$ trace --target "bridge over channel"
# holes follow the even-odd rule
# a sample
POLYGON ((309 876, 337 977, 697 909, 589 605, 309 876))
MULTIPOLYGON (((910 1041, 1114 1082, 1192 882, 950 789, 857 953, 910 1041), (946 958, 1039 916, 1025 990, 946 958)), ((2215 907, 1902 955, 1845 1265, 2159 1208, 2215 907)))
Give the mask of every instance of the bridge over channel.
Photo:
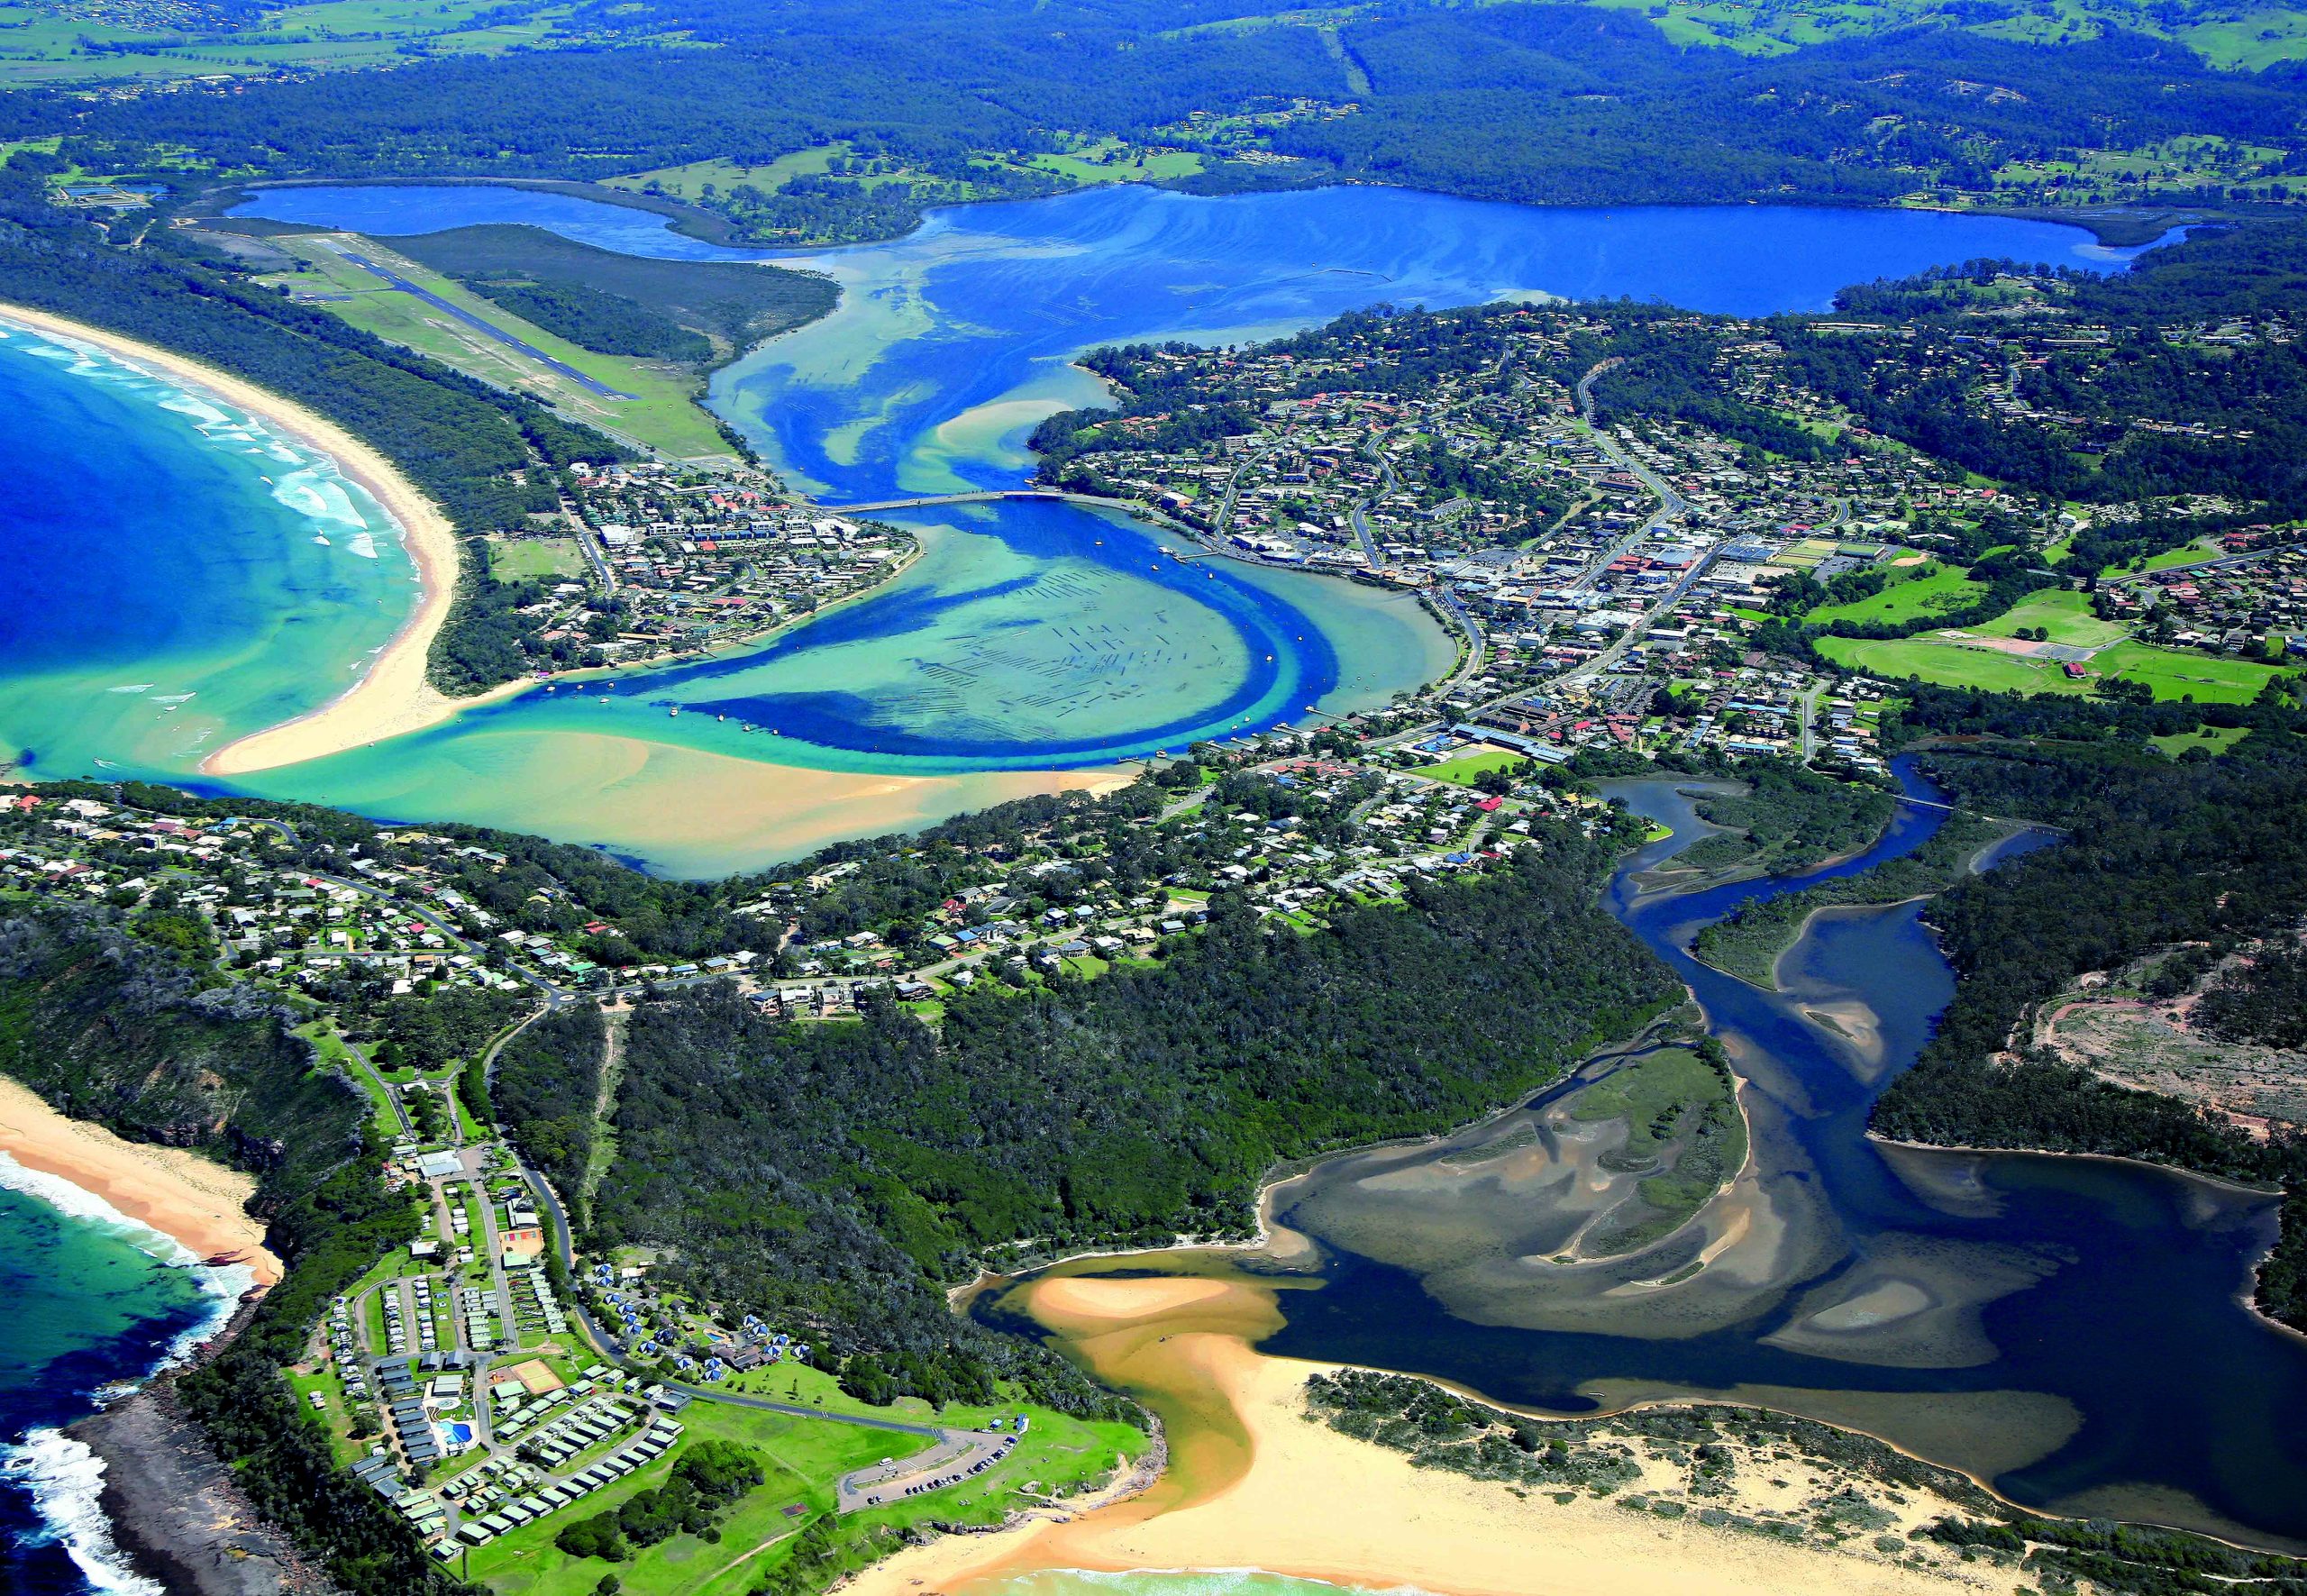
POLYGON ((939 495, 927 495, 852 504, 821 504, 816 507, 832 515, 856 515, 935 507, 953 505, 1009 501, 1063 502, 1128 512, 1191 531, 1158 511, 1132 501, 1054 489, 1019 488, 974 491, 939 495))

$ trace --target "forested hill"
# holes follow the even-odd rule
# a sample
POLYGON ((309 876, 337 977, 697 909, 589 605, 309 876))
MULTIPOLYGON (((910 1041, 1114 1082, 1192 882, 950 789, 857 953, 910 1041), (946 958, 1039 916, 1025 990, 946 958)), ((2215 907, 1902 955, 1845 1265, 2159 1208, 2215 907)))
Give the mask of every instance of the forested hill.
POLYGON ((22 1081, 70 1117, 97 1121, 133 1139, 203 1151, 261 1175, 269 1202, 320 1178, 359 1149, 362 1108, 346 1081, 313 1069, 308 1047, 286 1033, 271 999, 246 989, 213 986, 147 938, 132 937, 108 909, 44 906, 0 914, 0 1071, 22 1081))
MULTIPOLYGON (((977 1393, 995 1370, 1018 1373, 1019 1352, 950 1317, 938 1284, 969 1277, 1006 1243, 1041 1251, 1247 1231, 1254 1182, 1279 1160, 1463 1122, 1556 1076, 1594 1044, 1628 1035, 1679 994, 1669 976, 1598 906, 1597 889, 1614 848, 1552 827, 1483 878, 1412 888, 1407 907, 1343 907, 1325 928, 1304 933, 1220 897, 1207 931, 1154 969, 1124 968, 1018 994, 953 996, 937 1031, 883 999, 855 1025, 770 1024, 725 991, 694 990, 644 1001, 630 1016, 615 1108, 616 1162, 598 1186, 588 1247, 634 1243, 668 1250, 660 1272, 731 1309, 825 1327, 853 1356, 844 1373, 861 1395, 977 1393)), ((499 1061, 499 1113, 533 1103, 537 1127, 512 1126, 529 1146, 570 1145, 563 1121, 577 1094, 550 1082, 585 1075, 597 1044, 572 1028, 561 1061, 540 1047, 499 1061)))
POLYGON ((278 1371, 301 1354, 310 1327, 331 1298, 418 1229, 415 1208, 380 1182, 383 1149, 367 1142, 368 1099, 293 1035, 269 996, 225 983, 165 950, 146 925, 134 936, 102 905, 0 905, 0 1067, 69 1115, 104 1124, 130 1139, 196 1149, 258 1177, 252 1207, 287 1271, 244 1333, 218 1358, 176 1382, 176 1393, 263 1514, 328 1565, 341 1587, 357 1596, 443 1596, 460 1588, 366 1485, 336 1470, 325 1435, 304 1420, 278 1371))
MULTIPOLYGON (((2229 170, 2212 162, 2176 196, 2195 203, 2266 196, 2301 141, 2292 84, 2215 68, 2173 41, 2114 32, 2048 47, 1935 25, 1755 55, 1684 46, 1637 12, 1588 5, 1395 5, 1365 11, 1281 14, 1273 5, 877 0, 759 5, 749 0, 649 0, 584 9, 586 25, 635 47, 438 59, 407 67, 87 102, 55 91, 21 93, 0 104, 0 132, 65 135, 64 154, 92 170, 215 169, 271 176, 452 174, 597 178, 719 159, 756 169, 838 140, 871 170, 798 169, 731 179, 707 201, 739 220, 852 213, 853 231, 900 232, 913 222, 912 181, 990 196, 1047 191, 1071 179, 1030 158, 1105 135, 1204 158, 1162 180, 1208 191, 1325 181, 1376 181, 1528 203, 1871 202, 1938 189, 2013 194, 2013 175, 2091 150, 2141 150, 2185 136, 2276 152, 2229 170), (731 187, 758 181, 761 190, 739 206, 731 187), (686 49, 646 47, 677 33, 686 49)), ((2090 198, 2090 182, 2047 188, 2051 199, 2090 198)))
POLYGON ((2116 1086, 2024 1044, 2028 1015, 2085 971, 2108 970, 2175 943, 2221 948, 2299 923, 2307 909, 2307 709, 2276 694, 2253 707, 2130 706, 2078 698, 2023 698, 1914 686, 1885 739, 1915 742, 1932 777, 1980 812, 2044 819, 2071 828, 2063 841, 1965 881, 1935 899, 1927 913, 1961 980, 1932 1041, 1877 1103, 1873 1127, 1886 1135, 1930 1143, 2098 1153, 2152 1160, 2220 1176, 2282 1185, 2286 1190, 2282 1243, 2259 1276, 2259 1306, 2293 1325, 2307 1325, 2307 1142, 2281 1136, 2262 1143, 2183 1102, 2116 1086), (2200 725, 2254 728, 2220 757, 2172 761, 2143 740, 2200 725))

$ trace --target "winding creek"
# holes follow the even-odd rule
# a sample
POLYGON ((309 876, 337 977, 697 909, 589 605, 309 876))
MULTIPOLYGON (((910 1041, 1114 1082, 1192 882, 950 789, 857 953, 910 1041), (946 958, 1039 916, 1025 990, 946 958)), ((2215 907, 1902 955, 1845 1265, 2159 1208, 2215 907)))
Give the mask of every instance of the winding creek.
MULTIPOLYGON (((2295 1551, 2307 1546, 2307 1345, 2243 1307, 2252 1265, 2274 1236, 2271 1198, 2149 1167, 2104 1160, 1896 1147, 1866 1137, 1866 1115, 1886 1081, 1913 1061, 1953 990, 1953 976, 1914 904, 1821 914, 1781 968, 1787 990, 1769 994, 1695 962, 1685 949, 1698 928, 1739 906, 1913 851, 1943 823, 1943 812, 1906 804, 1873 848, 1810 877, 1645 894, 1638 879, 1709 830, 1675 781, 1615 783, 1612 794, 1673 831, 1628 860, 1609 889, 1611 912, 1687 982, 1741 1075, 1753 1148, 1746 1171, 1682 1230, 1631 1256, 1557 1262, 1580 1219, 1581 1151, 1547 1108, 1581 1082, 1564 1082, 1505 1115, 1444 1139, 1341 1155, 1268 1192, 1271 1240, 1256 1252, 1185 1252, 1062 1263, 1046 1273, 1210 1273, 1272 1288, 1281 1327, 1258 1344, 1265 1354, 1432 1374, 1511 1406, 1569 1415, 1677 1397, 1728 1397, 1859 1428, 1978 1477, 2014 1501, 2051 1510, 2165 1522, 2295 1551)), ((973 1309, 986 1321, 1035 1333, 1011 1289, 981 1293, 973 1309)), ((1918 773, 1901 771, 1910 796, 1933 796, 1918 773)))

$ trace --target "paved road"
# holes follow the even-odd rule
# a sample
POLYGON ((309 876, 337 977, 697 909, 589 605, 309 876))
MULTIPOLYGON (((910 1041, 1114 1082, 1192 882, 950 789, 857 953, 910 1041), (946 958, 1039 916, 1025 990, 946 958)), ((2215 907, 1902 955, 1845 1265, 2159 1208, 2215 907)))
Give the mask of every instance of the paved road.
POLYGON ((871 1465, 843 1476, 836 1486, 836 1512, 848 1513, 873 1507, 912 1491, 940 1489, 962 1482, 979 1470, 998 1461, 1013 1444, 1014 1436, 986 1432, 944 1431, 938 1445, 924 1452, 886 1465, 871 1465))
POLYGON ((1683 515, 1690 506, 1671 487, 1593 423, 1592 381, 1621 361, 1615 358, 1598 364, 1581 378, 1575 389, 1579 412, 1597 449, 1621 470, 1635 477, 1659 502, 1659 507, 1634 529, 1600 552, 1579 579, 1582 583, 1606 568, 1610 561, 1667 523, 1683 515))
POLYGON ((1822 679, 1801 695, 1798 712, 1800 726, 1800 747, 1801 762, 1810 763, 1815 750, 1815 732, 1813 724, 1819 701, 1828 684, 1822 679))
POLYGON ((617 579, 597 543, 597 534, 582 519, 572 504, 564 497, 560 499, 561 515, 571 528, 573 537, 585 556, 595 575, 602 582, 606 597, 615 598, 618 589, 617 579))
POLYGON ((881 1431, 939 1437, 977 1433, 946 1429, 940 1427, 870 1416, 838 1412, 807 1405, 786 1403, 716 1389, 667 1381, 668 1388, 686 1392, 698 1400, 815 1419, 825 1419, 881 1431))

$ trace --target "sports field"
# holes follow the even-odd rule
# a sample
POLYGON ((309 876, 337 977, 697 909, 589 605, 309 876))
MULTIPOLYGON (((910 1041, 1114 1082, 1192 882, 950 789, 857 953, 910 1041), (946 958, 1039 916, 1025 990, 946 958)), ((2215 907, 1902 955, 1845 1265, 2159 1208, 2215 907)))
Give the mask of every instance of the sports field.
POLYGON ((587 561, 572 538, 549 537, 491 543, 491 572, 501 579, 515 580, 533 578, 548 581, 578 578, 585 572, 587 561))
POLYGON ((1467 753, 1440 763, 1420 769, 1418 773, 1432 779, 1470 787, 1477 776, 1489 771, 1504 770, 1524 762, 1526 756, 1506 750, 1493 748, 1467 753))
POLYGON ((1820 638, 1815 643, 1821 654, 1836 662, 1895 681, 1913 676, 1931 684, 2018 693, 2089 693, 2102 677, 2146 683, 2157 698, 2216 703, 2249 703, 2275 670, 2247 661, 2207 656, 2127 640, 2102 650, 2083 667, 2091 675, 2071 678, 2059 662, 2016 656, 1931 635, 1892 641, 1820 638))

